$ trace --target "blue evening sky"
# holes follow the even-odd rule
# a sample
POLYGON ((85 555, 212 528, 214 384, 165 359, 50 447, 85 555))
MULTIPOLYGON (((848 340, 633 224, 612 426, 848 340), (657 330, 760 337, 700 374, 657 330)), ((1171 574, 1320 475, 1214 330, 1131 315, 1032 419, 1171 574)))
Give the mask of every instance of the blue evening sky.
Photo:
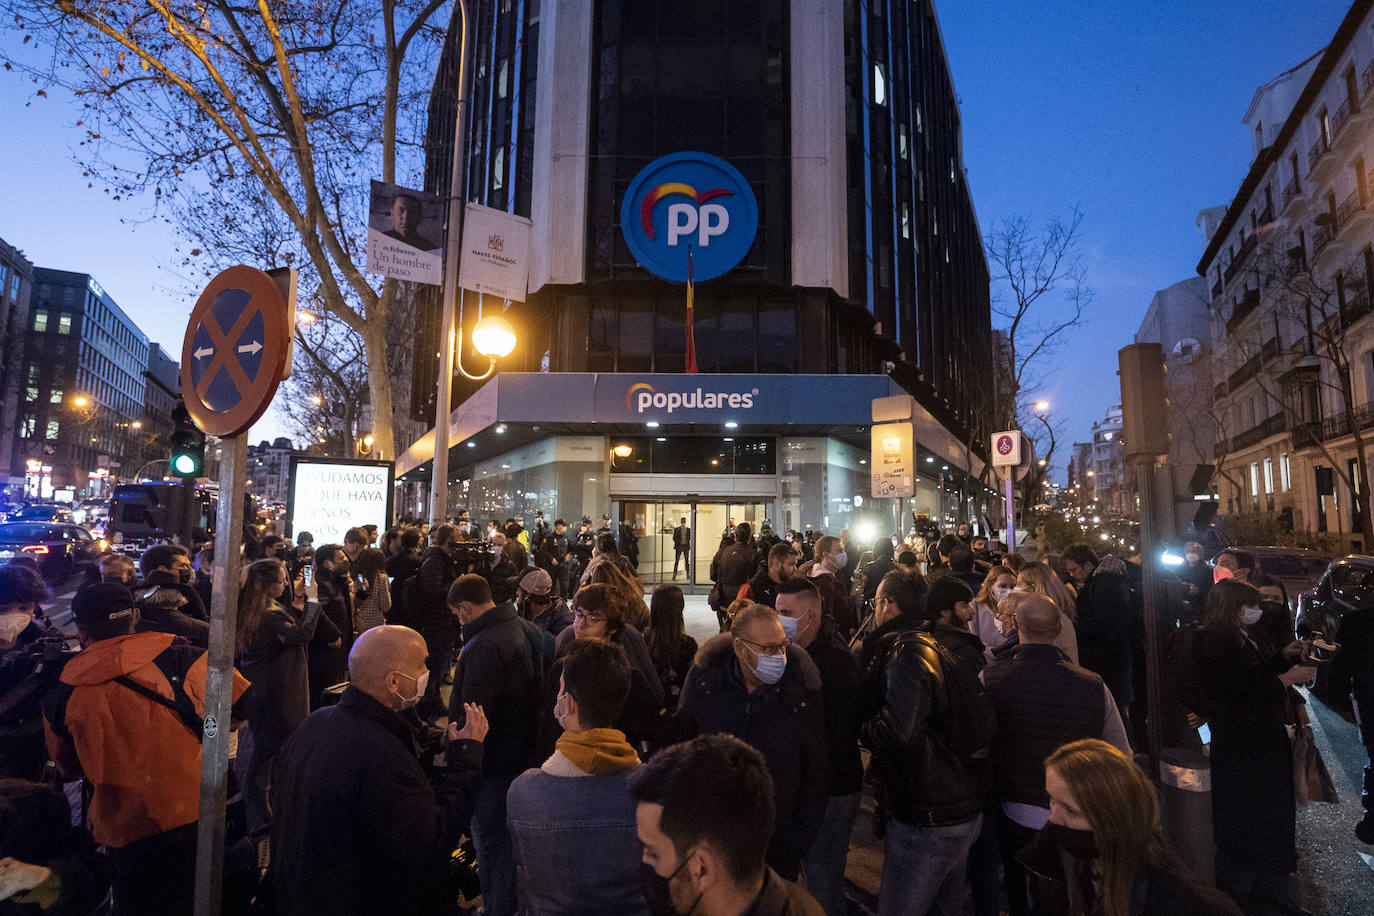
MULTIPOLYGON (((1349 6, 1337 0, 1289 0, 1259 5, 1239 0, 1137 3, 962 0, 936 2, 962 110, 965 161, 983 229, 1015 213, 1041 219, 1081 205, 1089 280, 1098 293, 1095 312, 1046 366, 1046 391, 1065 440, 1086 439, 1094 419, 1119 400, 1115 352, 1130 341, 1154 291, 1194 274, 1203 241, 1194 221, 1198 209, 1229 202, 1251 161, 1248 136, 1240 120, 1256 87, 1325 46, 1349 6)), ((76 106, 58 93, 29 103, 32 87, 15 73, 0 73, 0 117, 7 139, 0 149, 0 169, 6 177, 0 236, 40 266, 91 272, 151 338, 176 355, 196 291, 175 272, 170 231, 159 223, 140 223, 147 206, 139 201, 112 201, 100 188, 89 189, 71 155, 81 137, 76 106)), ((276 435, 271 413, 254 431, 254 437, 276 435)), ((1065 453, 1055 461, 1061 479, 1065 453)))

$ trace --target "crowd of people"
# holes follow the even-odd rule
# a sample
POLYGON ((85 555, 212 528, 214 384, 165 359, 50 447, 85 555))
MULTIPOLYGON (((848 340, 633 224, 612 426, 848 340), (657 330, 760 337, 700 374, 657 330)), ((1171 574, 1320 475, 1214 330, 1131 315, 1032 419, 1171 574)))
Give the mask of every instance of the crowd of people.
MULTIPOLYGON (((940 536, 892 536, 862 550, 848 534, 754 532, 747 522, 728 530, 710 568, 719 633, 699 644, 688 633, 682 589, 640 581, 632 531, 583 518, 578 533, 538 517, 531 532, 518 520, 351 528, 339 544, 247 538, 236 616, 231 794, 224 867, 225 911, 351 914, 456 912, 479 895, 484 914, 848 914, 846 864, 859 815, 870 797, 883 855, 879 914, 1125 914, 1294 912, 1294 803, 1287 733, 1298 685, 1312 676, 1298 643, 1240 557, 1217 584, 1184 570, 1182 620, 1195 673, 1176 699, 1181 713, 1211 725, 1219 892, 1200 884, 1164 841, 1155 787, 1132 757, 1142 735, 1139 567, 1078 544, 1053 554, 1043 538, 1024 556, 963 526, 940 536)), ((110 553, 71 602, 80 650, 43 624, 44 581, 24 563, 0 567, 0 911, 182 913, 192 908, 213 544, 196 553, 174 544, 150 548, 138 564, 110 553)))

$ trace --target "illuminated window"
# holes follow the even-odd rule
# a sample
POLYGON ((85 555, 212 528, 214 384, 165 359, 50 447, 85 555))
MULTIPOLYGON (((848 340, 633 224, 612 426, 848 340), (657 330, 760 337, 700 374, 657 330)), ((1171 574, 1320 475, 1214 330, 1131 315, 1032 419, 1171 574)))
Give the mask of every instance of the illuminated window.
POLYGON ((59 433, 59 421, 55 420, 48 420, 46 428, 46 437, 47 441, 56 441, 59 433))
POLYGON ((36 332, 45 332, 47 329, 48 313, 44 310, 37 310, 35 313, 33 330, 36 332))
POLYGON ((59 316, 58 333, 62 335, 69 335, 71 331, 72 321, 72 316, 64 313, 59 316))
POLYGON ((1289 491, 1291 484, 1290 460, 1287 452, 1280 455, 1280 487, 1283 492, 1289 491))
POLYGON ((878 105, 886 106, 887 102, 886 91, 886 82, 882 64, 875 63, 873 69, 873 85, 874 103, 878 105))

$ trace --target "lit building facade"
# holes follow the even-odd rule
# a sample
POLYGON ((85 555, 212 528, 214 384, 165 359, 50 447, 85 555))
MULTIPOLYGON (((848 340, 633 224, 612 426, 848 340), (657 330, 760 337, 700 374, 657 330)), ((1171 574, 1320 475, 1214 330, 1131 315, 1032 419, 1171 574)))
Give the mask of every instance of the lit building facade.
MULTIPOLYGON (((467 508, 475 519, 610 514, 650 541, 640 554, 673 559, 670 531, 683 518, 702 535, 695 556, 709 560, 730 520, 836 531, 865 517, 880 529, 906 529, 914 512, 953 523, 980 512, 987 494, 978 482, 992 414, 989 276, 961 156, 958 106, 934 10, 929 1, 729 0, 689 4, 652 0, 547 0, 541 3, 477 3, 470 134, 464 158, 466 199, 532 219, 529 292, 523 304, 463 293, 460 319, 467 330, 484 314, 501 313, 516 327, 519 343, 490 382, 458 384, 452 416, 451 513, 467 508), (740 179, 717 213, 747 198, 756 204, 755 222, 735 264, 695 283, 694 342, 698 374, 687 374, 685 284, 654 265, 638 250, 665 210, 695 223, 698 266, 712 259, 708 184, 696 201, 638 202, 639 182, 668 158, 703 154, 740 179), (916 497, 869 500, 871 401, 897 393, 915 398, 916 497)), ((448 195, 456 73, 451 55, 442 61, 431 102, 426 189, 448 195)), ((400 456, 397 472, 408 484, 424 479, 433 450, 432 432, 400 456)), ((438 352, 438 292, 420 310, 417 352, 438 352)), ((434 392, 435 359, 415 359, 415 393, 434 392)), ((467 366, 485 365, 466 336, 460 357, 467 366)), ((414 487, 402 503, 420 512, 425 488, 414 487)), ((433 400, 415 402, 416 418, 434 418, 433 400)))

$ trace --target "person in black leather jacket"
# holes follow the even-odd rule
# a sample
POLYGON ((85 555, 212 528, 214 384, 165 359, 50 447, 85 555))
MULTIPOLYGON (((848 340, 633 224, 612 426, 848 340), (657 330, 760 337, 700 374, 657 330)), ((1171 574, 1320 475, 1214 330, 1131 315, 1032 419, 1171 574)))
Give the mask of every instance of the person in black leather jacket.
POLYGON ((904 911, 922 914, 935 907, 944 912, 960 912, 968 906, 969 890, 965 877, 968 853, 981 829, 983 800, 976 778, 950 749, 944 731, 949 712, 946 678, 954 673, 945 670, 936 636, 924 630, 900 634, 886 657, 879 710, 862 725, 863 742, 873 752, 888 817, 886 829, 884 867, 879 899, 879 910, 888 913, 898 897, 904 911))

